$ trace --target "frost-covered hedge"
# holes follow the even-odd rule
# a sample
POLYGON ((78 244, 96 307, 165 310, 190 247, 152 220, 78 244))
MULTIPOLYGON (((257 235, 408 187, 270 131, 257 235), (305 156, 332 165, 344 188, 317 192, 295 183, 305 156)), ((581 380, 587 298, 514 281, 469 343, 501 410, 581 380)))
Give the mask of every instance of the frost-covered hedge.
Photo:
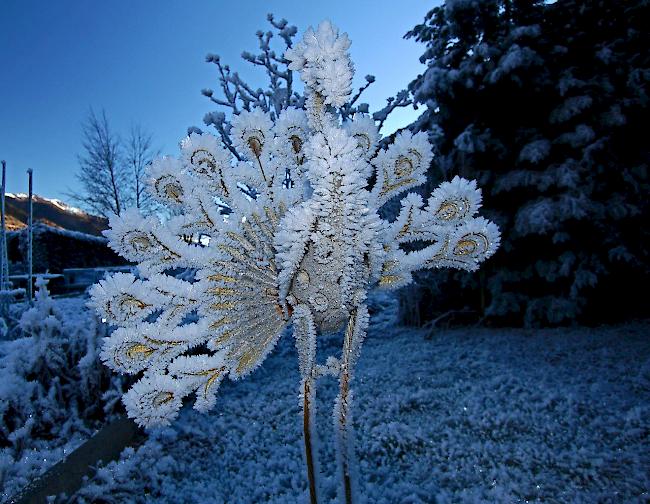
POLYGON ((34 306, 24 311, 20 316, 16 339, 0 342, 0 480, 3 500, 8 498, 79 445, 119 410, 122 390, 122 380, 108 372, 100 363, 98 356, 99 344, 107 329, 85 306, 86 299, 78 298, 54 300, 49 296, 45 287, 41 285, 34 306))

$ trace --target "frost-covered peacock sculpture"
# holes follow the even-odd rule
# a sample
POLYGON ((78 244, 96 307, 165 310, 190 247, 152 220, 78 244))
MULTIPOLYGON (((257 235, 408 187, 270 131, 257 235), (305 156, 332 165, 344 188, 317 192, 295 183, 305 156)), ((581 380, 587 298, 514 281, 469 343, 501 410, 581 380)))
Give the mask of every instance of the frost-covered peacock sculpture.
POLYGON ((351 426, 351 383, 354 365, 368 325, 367 294, 371 288, 394 289, 409 284, 413 270, 446 267, 476 270, 480 262, 494 253, 500 241, 496 225, 476 215, 482 196, 475 183, 457 177, 440 185, 425 202, 417 193, 404 196, 397 218, 391 222, 380 219, 379 210, 389 200, 423 183, 433 155, 425 133, 401 132, 387 149, 377 152, 379 134, 372 118, 358 114, 342 124, 335 111, 349 99, 353 70, 348 52, 349 38, 325 21, 285 54, 291 69, 299 71, 305 86, 306 110, 285 109, 275 121, 259 110, 244 111, 233 118, 231 135, 237 148, 247 159, 237 163, 213 135, 193 133, 182 142, 180 159, 166 157, 155 161, 150 170, 151 194, 171 210, 171 218, 143 217, 133 209, 111 219, 107 234, 111 247, 138 266, 139 277, 118 272, 92 288, 92 302, 111 325, 119 326, 104 343, 102 358, 113 370, 142 376, 123 398, 129 415, 145 427, 168 423, 176 416, 186 395, 195 394, 194 408, 203 412, 214 407, 218 384, 228 375, 234 380, 249 374, 266 358, 287 325, 292 323, 299 359, 306 459, 311 503, 318 500, 317 468, 313 427, 316 380, 326 374, 338 375, 340 388, 334 409, 342 501, 353 502, 355 491, 351 426), (344 329, 342 356, 316 363, 317 333, 344 329), (188 282, 172 276, 180 268, 196 269, 194 280, 188 282), (407 243, 418 250, 407 252, 400 246, 407 243))

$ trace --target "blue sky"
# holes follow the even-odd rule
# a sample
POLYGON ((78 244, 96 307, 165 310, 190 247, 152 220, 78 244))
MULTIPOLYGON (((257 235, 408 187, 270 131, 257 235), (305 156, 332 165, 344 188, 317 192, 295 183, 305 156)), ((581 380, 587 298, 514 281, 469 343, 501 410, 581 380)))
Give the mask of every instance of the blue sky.
MULTIPOLYGON (((279 18, 284 17, 299 28, 299 37, 305 28, 327 18, 349 34, 352 41, 351 54, 356 66, 355 84, 362 84, 365 74, 374 74, 378 80, 364 95, 372 111, 383 107, 386 98, 406 86, 423 68, 418 59, 425 47, 410 40, 402 40, 404 33, 420 22, 434 3, 412 0, 390 1, 252 1, 226 2, 219 0, 182 1, 154 0, 141 1, 1 0, 0 6, 0 158, 8 161, 8 192, 27 192, 26 168, 34 168, 35 192, 43 196, 65 199, 65 192, 76 189, 77 154, 81 152, 81 125, 90 108, 105 109, 115 130, 127 133, 131 123, 139 123, 153 134, 156 146, 165 154, 174 154, 189 125, 203 126, 202 117, 206 112, 217 109, 199 91, 207 86, 217 89, 216 67, 203 61, 207 52, 217 53, 256 86, 265 85, 263 75, 243 61, 239 55, 244 50, 255 52, 257 48, 256 30, 269 28, 265 14, 272 12, 279 18)), ((419 112, 403 109, 386 126, 387 131, 411 122, 419 112)))

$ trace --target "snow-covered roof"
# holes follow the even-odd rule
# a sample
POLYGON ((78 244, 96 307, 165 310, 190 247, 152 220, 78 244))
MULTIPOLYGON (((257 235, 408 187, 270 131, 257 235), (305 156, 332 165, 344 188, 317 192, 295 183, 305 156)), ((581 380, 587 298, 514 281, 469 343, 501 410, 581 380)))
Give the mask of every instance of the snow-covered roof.
MULTIPOLYGON (((108 240, 104 237, 89 234, 55 227, 39 222, 38 222, 33 225, 33 230, 34 234, 45 233, 52 233, 67 237, 75 240, 90 241, 103 244, 106 244, 108 240)), ((14 236, 27 231, 27 228, 23 228, 18 231, 8 231, 7 236, 14 236)))

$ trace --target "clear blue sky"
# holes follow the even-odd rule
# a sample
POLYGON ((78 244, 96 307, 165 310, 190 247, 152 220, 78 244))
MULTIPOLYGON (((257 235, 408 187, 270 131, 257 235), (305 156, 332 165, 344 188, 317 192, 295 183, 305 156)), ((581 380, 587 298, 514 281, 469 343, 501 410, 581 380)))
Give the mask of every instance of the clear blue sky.
MULTIPOLYGON (((356 66, 355 84, 362 84, 365 74, 374 74, 378 80, 364 95, 372 111, 382 108, 386 98, 406 86, 424 68, 417 60, 425 48, 411 40, 402 40, 404 33, 423 20, 425 13, 437 2, 417 0, 382 1, 336 0, 320 2, 286 0, 269 2, 247 0, 226 2, 221 0, 182 1, 0 0, 0 158, 8 162, 8 192, 26 192, 26 168, 34 168, 36 194, 64 199, 68 189, 76 190, 77 155, 81 152, 81 125, 90 107, 106 111, 115 130, 126 133, 133 122, 140 123, 153 134, 156 146, 166 154, 177 154, 177 145, 190 125, 203 127, 202 116, 215 108, 199 91, 206 87, 217 89, 216 66, 204 62, 206 52, 216 53, 258 87, 264 85, 263 75, 239 58, 242 50, 257 51, 256 29, 268 29, 267 11, 284 18, 299 28, 299 37, 305 28, 327 18, 349 34, 352 41, 351 54, 356 66)), ((397 114, 385 128, 388 132, 413 120, 418 112, 409 110, 397 114)))

